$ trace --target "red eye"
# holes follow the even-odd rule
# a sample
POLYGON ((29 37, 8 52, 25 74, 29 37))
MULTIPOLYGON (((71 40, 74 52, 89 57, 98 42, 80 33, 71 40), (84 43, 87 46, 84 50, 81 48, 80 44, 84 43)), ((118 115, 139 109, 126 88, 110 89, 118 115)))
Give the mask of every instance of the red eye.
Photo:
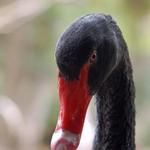
POLYGON ((91 58, 93 60, 97 59, 96 58, 96 54, 93 54, 91 58))
POLYGON ((96 61, 97 57, 97 56, 95 49, 90 57, 90 63, 94 63, 96 61))

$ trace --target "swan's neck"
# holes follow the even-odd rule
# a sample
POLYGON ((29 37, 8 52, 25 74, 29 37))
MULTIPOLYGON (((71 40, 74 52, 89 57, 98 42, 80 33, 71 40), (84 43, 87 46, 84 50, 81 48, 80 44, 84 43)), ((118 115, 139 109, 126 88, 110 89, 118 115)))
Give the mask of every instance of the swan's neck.
POLYGON ((130 60, 124 60, 119 66, 111 75, 108 80, 104 84, 97 94, 97 113, 98 123, 97 128, 93 149, 96 150, 135 150, 135 141, 134 137, 135 133, 135 115, 134 100, 135 94, 134 85, 132 77, 132 72, 131 65, 129 61, 130 60))

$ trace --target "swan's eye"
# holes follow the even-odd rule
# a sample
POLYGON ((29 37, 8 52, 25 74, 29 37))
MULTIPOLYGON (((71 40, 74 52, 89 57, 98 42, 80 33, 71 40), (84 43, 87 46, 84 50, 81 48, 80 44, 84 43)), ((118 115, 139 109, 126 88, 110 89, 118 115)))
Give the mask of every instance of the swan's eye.
POLYGON ((90 64, 92 64, 96 62, 97 56, 96 51, 95 49, 90 57, 90 64))

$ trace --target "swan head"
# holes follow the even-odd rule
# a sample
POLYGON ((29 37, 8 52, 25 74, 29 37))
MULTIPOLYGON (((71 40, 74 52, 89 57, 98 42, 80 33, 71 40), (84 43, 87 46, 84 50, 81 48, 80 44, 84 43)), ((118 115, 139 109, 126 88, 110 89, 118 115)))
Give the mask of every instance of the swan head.
POLYGON ((64 32, 60 37, 57 44, 56 49, 55 55, 58 68, 59 72, 58 79, 58 88, 60 103, 60 108, 58 120, 54 135, 53 136, 51 144, 51 150, 74 150, 78 147, 86 113, 87 108, 90 101, 92 97, 97 91, 102 84, 102 83, 106 81, 108 77, 111 73, 117 66, 121 59, 122 55, 121 46, 119 36, 117 32, 120 32, 116 24, 110 16, 102 14, 97 13, 95 14, 91 14, 81 17, 71 24, 64 32))

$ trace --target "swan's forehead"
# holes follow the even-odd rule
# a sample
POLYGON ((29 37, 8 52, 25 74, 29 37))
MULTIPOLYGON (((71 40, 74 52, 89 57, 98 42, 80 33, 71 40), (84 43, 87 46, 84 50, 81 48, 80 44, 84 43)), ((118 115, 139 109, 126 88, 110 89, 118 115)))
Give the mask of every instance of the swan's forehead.
POLYGON ((87 62, 88 58, 88 55, 82 55, 82 52, 81 54, 79 53, 73 54, 75 53, 71 54, 70 52, 70 54, 58 56, 56 56, 57 66, 58 64, 59 72, 67 79, 72 79, 70 80, 77 79, 79 78, 80 71, 83 65, 87 62))
POLYGON ((75 21, 69 26, 67 27, 60 37, 57 44, 56 51, 59 50, 67 51, 66 50, 66 48, 70 50, 74 50, 79 49, 84 45, 88 43, 95 42, 100 40, 100 37, 103 37, 106 33, 107 30, 108 32, 108 23, 106 18, 105 15, 101 14, 89 14, 91 15, 84 16, 80 18, 75 21))
POLYGON ((69 76, 72 78, 77 78, 77 77, 79 74, 81 68, 87 61, 93 49, 95 43, 93 39, 89 36, 86 36, 86 33, 84 36, 82 35, 77 38, 78 35, 75 32, 74 36, 68 33, 69 34, 63 35, 63 36, 59 41, 57 45, 55 56, 56 56, 56 61, 60 71, 64 74, 64 75, 69 76))
POLYGON ((88 15, 77 20, 67 28, 61 36, 57 43, 55 57, 56 55, 56 60, 59 70, 66 76, 70 76, 70 78, 76 78, 79 74, 81 68, 88 60, 93 50, 93 49, 97 49, 97 48, 103 39, 105 33, 106 35, 107 27, 107 22, 105 16, 101 14, 91 14, 93 15, 88 15))

